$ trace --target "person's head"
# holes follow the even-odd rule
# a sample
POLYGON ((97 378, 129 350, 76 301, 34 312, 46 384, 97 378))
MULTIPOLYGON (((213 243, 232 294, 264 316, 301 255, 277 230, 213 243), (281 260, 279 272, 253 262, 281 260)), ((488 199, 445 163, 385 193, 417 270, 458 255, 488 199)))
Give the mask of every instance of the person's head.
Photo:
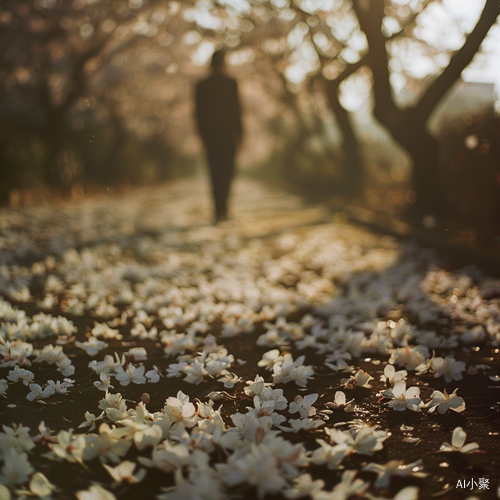
POLYGON ((224 69, 225 65, 225 51, 221 50, 218 50, 213 53, 212 57, 211 64, 212 71, 221 71, 224 69))

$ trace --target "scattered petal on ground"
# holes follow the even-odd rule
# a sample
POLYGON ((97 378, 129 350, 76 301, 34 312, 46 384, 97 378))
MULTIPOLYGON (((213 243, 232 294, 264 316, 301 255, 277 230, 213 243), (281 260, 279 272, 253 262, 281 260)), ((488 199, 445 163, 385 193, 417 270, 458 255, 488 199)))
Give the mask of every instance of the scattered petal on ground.
POLYGON ((209 225, 207 195, 200 183, 186 181, 52 206, 0 210, 0 388, 3 430, 0 434, 0 496, 57 497, 61 491, 82 500, 110 500, 131 495, 169 500, 189 498, 225 500, 231 496, 330 499, 356 497, 409 499, 430 497, 446 484, 457 484, 459 469, 442 465, 451 451, 468 467, 496 483, 494 425, 498 412, 498 383, 500 343, 500 298, 482 293, 500 284, 475 268, 446 268, 433 253, 345 223, 343 214, 330 214, 321 206, 305 206, 300 198, 243 179, 236 187, 235 221, 215 226, 209 225), (452 428, 451 443, 441 444, 452 428))

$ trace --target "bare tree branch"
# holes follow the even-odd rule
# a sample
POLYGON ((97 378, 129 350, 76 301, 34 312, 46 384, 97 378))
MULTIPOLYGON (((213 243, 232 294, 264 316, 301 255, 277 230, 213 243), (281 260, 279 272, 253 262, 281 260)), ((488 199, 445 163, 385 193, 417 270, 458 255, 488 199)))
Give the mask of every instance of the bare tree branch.
POLYGON ((416 107, 419 116, 425 123, 435 107, 440 100, 458 78, 464 69, 472 60, 489 30, 500 14, 500 4, 499 0, 487 0, 481 15, 474 29, 468 36, 462 48, 453 55, 448 66, 427 90, 425 94, 416 107))
POLYGON ((369 46, 368 63, 372 70, 373 74, 375 102, 374 114, 382 123, 386 123, 392 117, 398 113, 398 109, 393 98, 388 63, 389 58, 386 46, 386 39, 381 30, 384 13, 384 3, 380 0, 376 0, 369 3, 365 3, 360 0, 353 0, 353 7, 357 16, 361 27, 367 38, 369 46))

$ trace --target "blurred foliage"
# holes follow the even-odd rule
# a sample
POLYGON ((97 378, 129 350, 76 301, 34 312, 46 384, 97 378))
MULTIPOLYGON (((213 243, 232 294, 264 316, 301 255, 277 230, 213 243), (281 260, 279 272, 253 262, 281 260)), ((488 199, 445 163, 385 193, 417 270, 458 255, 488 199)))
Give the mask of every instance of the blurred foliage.
MULTIPOLYGON (((477 9, 476 17, 464 16, 448 2, 429 0, 370 2, 357 0, 137 0, 4 0, 0 9, 0 87, 0 125, 19 136, 15 141, 42 144, 31 166, 3 162, 2 171, 8 172, 12 184, 37 180, 64 187, 89 179, 103 183, 153 180, 192 171, 201 153, 192 120, 192 87, 203 74, 212 50, 222 47, 229 49, 229 71, 239 79, 245 113, 246 147, 240 160, 243 168, 321 188, 336 185, 344 192, 357 193, 362 187, 364 160, 353 112, 374 114, 410 154, 415 155, 398 132, 406 127, 422 136, 429 111, 460 73, 455 68, 466 66, 495 19, 495 2, 487 0, 485 10, 477 9), (425 107, 422 117, 407 124, 408 113, 425 107), (474 41, 471 36, 482 19, 483 28, 474 41), (470 38, 468 55, 462 53, 470 38)), ((7 136, 3 136, 1 157, 9 157, 7 136)), ((413 158, 416 170, 420 159, 413 158)))
POLYGON ((9 192, 13 187, 30 185, 40 175, 40 171, 42 160, 44 153, 44 143, 35 135, 29 134, 22 131, 17 127, 2 125, 0 128, 0 176, 3 180, 0 184, 0 203, 8 201, 9 192))

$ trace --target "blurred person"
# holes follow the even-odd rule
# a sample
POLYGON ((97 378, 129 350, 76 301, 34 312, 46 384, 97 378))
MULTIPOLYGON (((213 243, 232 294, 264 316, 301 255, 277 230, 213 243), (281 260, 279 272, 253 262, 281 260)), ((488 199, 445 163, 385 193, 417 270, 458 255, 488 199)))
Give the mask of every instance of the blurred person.
POLYGON ((235 155, 241 143, 242 137, 241 109, 239 99, 237 81, 226 74, 225 57, 225 52, 220 50, 213 53, 211 64, 211 72, 208 77, 197 83, 195 94, 195 112, 198 131, 205 147, 206 158, 209 167, 215 211, 215 222, 226 220, 228 216, 228 200, 230 187, 235 169, 235 155))

